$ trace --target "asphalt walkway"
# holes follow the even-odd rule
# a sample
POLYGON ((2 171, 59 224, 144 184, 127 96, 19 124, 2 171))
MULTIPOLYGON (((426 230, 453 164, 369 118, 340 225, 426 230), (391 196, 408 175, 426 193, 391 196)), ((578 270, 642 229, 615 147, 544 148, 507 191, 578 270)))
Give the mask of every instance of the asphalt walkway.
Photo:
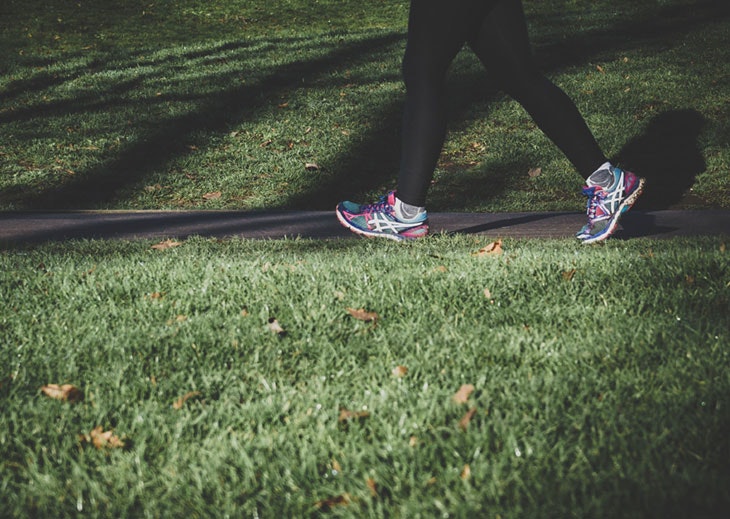
MULTIPOLYGON (((196 235, 210 237, 239 237, 255 239, 277 239, 292 237, 324 239, 351 238, 352 234, 341 226, 332 211, 289 211, 267 212, 223 211, 73 211, 69 212, 0 212, 0 246, 9 246, 79 238, 114 239, 143 239, 184 238, 196 235)), ((429 215, 432 232, 476 234, 498 237, 540 238, 570 238, 585 222, 585 214, 577 212, 541 212, 537 213, 435 213, 429 215)), ((639 237, 664 238, 676 236, 715 235, 730 235, 730 210, 666 210, 662 211, 633 211, 625 214, 615 238, 624 239, 639 237)))

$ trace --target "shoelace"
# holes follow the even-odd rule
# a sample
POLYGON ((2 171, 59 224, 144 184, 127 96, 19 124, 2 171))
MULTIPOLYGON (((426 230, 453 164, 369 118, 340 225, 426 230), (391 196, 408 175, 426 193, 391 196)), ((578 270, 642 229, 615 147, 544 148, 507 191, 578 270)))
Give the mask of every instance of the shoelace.
POLYGON ((583 194, 588 196, 587 206, 587 210, 586 212, 590 222, 595 219, 596 213, 601 201, 605 198, 605 193, 604 195, 603 190, 599 190, 595 187, 588 187, 583 189, 583 194))
POLYGON ((368 219, 373 213, 380 212, 385 212, 392 215, 392 208, 387 200, 387 195, 380 197, 378 202, 373 203, 366 206, 363 212, 367 215, 368 219))

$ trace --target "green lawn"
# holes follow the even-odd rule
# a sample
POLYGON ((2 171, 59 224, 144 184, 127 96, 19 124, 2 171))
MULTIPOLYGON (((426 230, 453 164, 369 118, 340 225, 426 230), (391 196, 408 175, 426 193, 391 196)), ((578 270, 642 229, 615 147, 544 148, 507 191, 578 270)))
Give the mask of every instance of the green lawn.
POLYGON ((0 257, 0 396, 0 501, 9 516, 74 517, 79 511, 97 516, 296 517, 321 514, 330 503, 334 517, 719 517, 730 502, 730 349, 730 262, 721 239, 615 241, 597 248, 564 241, 504 241, 502 256, 474 256, 486 242, 484 237, 437 237, 407 245, 355 240, 325 241, 224 241, 192 239, 175 248, 154 251, 148 242, 77 242, 4 252, 0 257), (43 396, 39 388, 50 383, 75 385, 86 398, 69 404, 43 396), (124 448, 96 448, 80 438, 99 426, 125 442, 124 448), (374 323, 354 319, 349 308, 378 314, 374 323), (452 398, 465 383, 475 387, 464 404, 452 398), (194 391, 178 410, 172 404, 194 391), (274 319, 283 332, 271 330, 274 319))
MULTIPOLYGON (((730 272, 725 237, 660 240, 615 240, 590 248, 570 240, 504 240, 502 255, 477 255, 494 237, 438 235, 416 243, 397 244, 355 239, 266 241, 189 239, 159 251, 150 241, 75 241, 0 249, 0 517, 501 517, 721 517, 730 504, 730 272), (51 384, 74 386, 72 402, 50 398, 41 389, 51 384), (474 386, 461 403, 453 399, 461 388, 474 386)), ((393 186, 398 162, 402 86, 400 64, 408 5, 402 0, 217 0, 73 1, 4 0, 0 6, 0 209, 331 209, 340 198, 368 199, 393 186)), ((650 179, 642 208, 730 208, 727 1, 524 0, 537 57, 547 73, 573 97, 608 154, 650 179)), ((429 209, 440 211, 582 210, 581 180, 515 103, 495 91, 467 51, 455 61, 451 78, 450 130, 430 196, 429 209)))
MULTIPOLYGON (((0 97, 0 209, 51 208, 330 208, 341 198, 370 198, 393 186, 398 164, 401 106, 404 92, 400 72, 407 14, 407 2, 349 0, 266 2, 260 0, 174 1, 66 2, 50 6, 44 1, 6 0, 0 10, 0 97), (221 192, 214 201, 203 195, 221 192)), ((525 3, 537 56, 546 73, 573 97, 608 155, 649 178, 654 187, 643 200, 644 207, 730 207, 728 112, 728 7, 726 1, 529 0, 525 3)), ((428 205, 433 210, 580 210, 580 177, 516 104, 494 90, 473 55, 465 51, 455 62, 449 85, 452 96, 450 131, 428 205), (539 167, 544 174, 531 179, 526 172, 539 167)))

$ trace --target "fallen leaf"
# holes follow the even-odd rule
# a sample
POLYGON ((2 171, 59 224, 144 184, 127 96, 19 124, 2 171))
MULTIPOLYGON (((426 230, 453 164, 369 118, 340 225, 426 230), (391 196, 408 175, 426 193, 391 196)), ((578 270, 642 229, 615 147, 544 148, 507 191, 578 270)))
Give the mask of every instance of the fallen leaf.
POLYGON ((332 468, 332 470, 337 472, 338 473, 342 472, 342 469, 340 463, 335 459, 333 459, 331 464, 332 468))
POLYGON ((83 439, 93 444, 97 449, 108 448, 121 448, 125 446, 125 443, 110 430, 105 432, 101 426, 97 426, 88 435, 84 435, 83 439))
POLYGON ((575 275, 576 274, 576 270, 575 268, 568 271, 566 271, 562 272, 562 276, 565 281, 571 281, 575 275))
POLYGON ((336 506, 346 506, 350 504, 352 500, 350 495, 347 493, 345 493, 340 495, 327 498, 316 502, 315 505, 316 508, 325 511, 329 510, 336 506))
POLYGON ((281 326, 276 318, 273 317, 268 320, 267 326, 269 330, 279 335, 283 335, 286 333, 282 326, 281 326))
POLYGON ((215 191, 217 192, 210 192, 206 193, 201 197, 205 200, 213 200, 220 199, 222 195, 223 194, 219 191, 215 191))
POLYGON ((605 74, 605 72, 602 66, 598 65, 596 65, 596 68, 600 73, 605 74))
POLYGON ((492 300, 492 295, 490 290, 488 289, 490 288, 485 288, 483 292, 486 299, 492 300))
POLYGON ((152 249, 159 250, 164 250, 180 246, 184 243, 172 239, 168 239, 151 246, 152 249))
POLYGON ((51 398, 73 403, 81 401, 84 399, 84 393, 76 387, 70 384, 65 384, 61 385, 55 384, 49 384, 41 387, 41 391, 47 396, 51 398))
POLYGON ((459 427, 462 431, 466 431, 468 427, 471 420, 477 411, 476 407, 472 407, 467 412, 461 419, 459 422, 459 427))
POLYGON ((448 272, 448 270, 446 266, 442 265, 438 266, 433 270, 439 272, 444 273, 448 272))
POLYGON ((199 391, 191 391, 182 396, 172 404, 173 408, 177 410, 180 410, 188 399, 198 396, 201 394, 199 391))
POLYGON ((415 436, 411 436, 409 440, 409 445, 410 447, 414 447, 418 445, 418 438, 415 436))
POLYGON ((484 247, 474 254, 478 257, 491 256, 501 255, 503 252, 502 244, 502 240, 498 239, 484 247))
POLYGON ((407 374, 408 370, 408 368, 404 366, 400 365, 397 365, 392 371, 392 375, 396 377, 401 378, 407 374))
POLYGON ((460 476, 462 480, 466 480, 470 478, 471 472, 470 466, 469 464, 465 464, 463 468, 460 476))
POLYGON ((153 300, 161 299, 164 297, 164 293, 158 292, 154 292, 150 294, 149 293, 149 298, 153 300))
POLYGON ((370 413, 367 411, 351 411, 343 407, 340 408, 340 413, 338 418, 338 422, 343 423, 348 422, 352 420, 361 420, 369 417, 370 413))
POLYGON ((373 322, 377 321, 379 317, 377 313, 373 312, 366 311, 365 309, 359 309, 347 308, 348 313, 354 318, 366 322, 373 322))
POLYGON ((311 162, 307 163, 305 163, 305 169, 311 171, 316 171, 320 169, 320 167, 318 164, 311 162))
POLYGON ((372 497, 378 497, 377 484, 373 478, 367 478, 366 483, 367 486, 370 491, 372 497))
POLYGON ((527 173, 529 178, 535 178, 541 175, 543 173, 542 172, 541 168, 530 168, 527 173))
POLYGON ((463 384, 454 396, 452 397, 455 403, 460 404, 467 403, 468 399, 471 394, 476 388, 471 384, 463 384))

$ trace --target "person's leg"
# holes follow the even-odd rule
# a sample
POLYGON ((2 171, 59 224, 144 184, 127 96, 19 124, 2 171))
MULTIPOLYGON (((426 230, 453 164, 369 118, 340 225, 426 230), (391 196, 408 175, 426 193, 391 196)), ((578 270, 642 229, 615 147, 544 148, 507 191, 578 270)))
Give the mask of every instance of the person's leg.
POLYGON ((521 0, 499 0, 485 17, 475 37, 469 40, 469 44, 503 90, 513 97, 524 107, 544 133, 558 146, 586 180, 585 194, 588 198, 587 208, 588 222, 576 235, 586 244, 607 239, 616 229, 619 217, 631 207, 642 192, 644 180, 629 172, 613 166, 606 158, 572 100, 538 70, 531 52, 521 0))
POLYGON ((397 240, 423 237, 428 234, 428 218, 425 209, 425 198, 445 136, 446 118, 444 103, 444 82, 449 65, 469 37, 469 28, 475 28, 474 6, 484 6, 487 0, 411 0, 407 46, 403 62, 403 73, 407 90, 402 129, 402 156, 397 189, 373 204, 359 204, 347 201, 337 204, 336 215, 342 224, 355 233, 370 237, 381 237, 397 240))
POLYGON ((484 18, 479 30, 469 44, 499 87, 523 106, 541 130, 557 145, 585 179, 607 161, 580 113, 570 98, 539 71, 533 58, 521 0, 498 0, 484 18))
POLYGON ((446 117, 444 83, 449 66, 470 35, 469 31, 474 25, 475 7, 486 2, 471 0, 411 0, 407 44, 403 62, 403 74, 406 87, 406 97, 403 117, 401 162, 397 187, 398 198, 409 205, 424 206, 427 192, 444 141, 446 130, 446 117))

